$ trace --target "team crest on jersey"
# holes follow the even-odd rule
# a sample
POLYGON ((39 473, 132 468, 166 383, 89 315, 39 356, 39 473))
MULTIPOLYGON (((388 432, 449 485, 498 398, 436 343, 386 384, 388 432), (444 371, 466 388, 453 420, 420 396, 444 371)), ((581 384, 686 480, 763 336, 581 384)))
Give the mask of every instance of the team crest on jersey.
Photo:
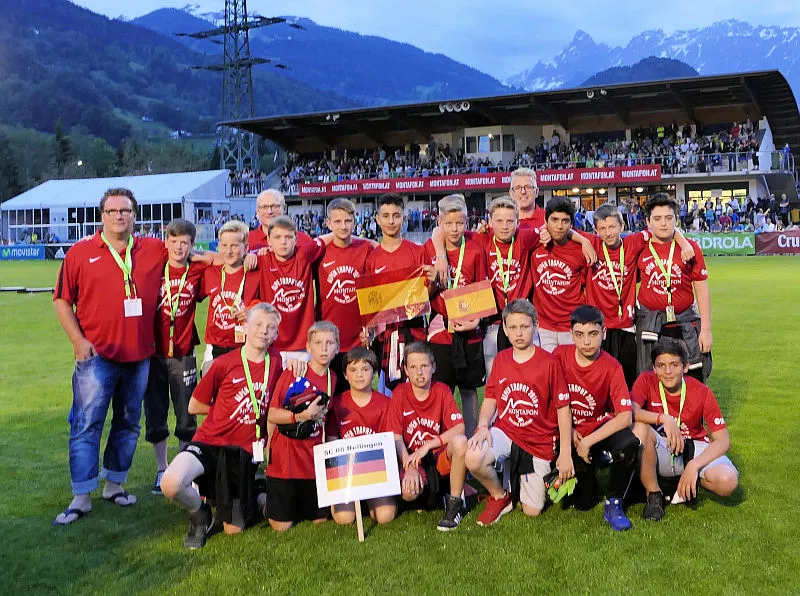
MULTIPOLYGON (((518 259, 512 259, 509 265, 504 259, 503 264, 504 271, 508 276, 509 283, 508 288, 509 292, 516 288, 520 278, 521 268, 518 259)), ((503 280, 495 256, 496 252, 490 252, 489 256, 490 258, 489 266, 490 274, 490 280, 493 285, 503 288, 503 280)))
POLYGON ((435 438, 439 436, 440 424, 433 420, 420 417, 416 417, 409 422, 406 428, 406 434, 411 437, 408 447, 412 450, 421 446, 427 441, 435 438))
POLYGON ((235 321, 232 315, 230 307, 240 301, 240 300, 235 292, 227 290, 215 295, 210 305, 210 309, 213 314, 213 318, 214 326, 223 331, 235 328, 235 321))
POLYGON ((539 410, 538 397, 534 389, 530 388, 527 384, 518 382, 513 382, 506 386, 501 394, 500 399, 505 404, 503 410, 499 415, 499 417, 507 420, 516 426, 522 428, 528 426, 533 422, 533 418, 539 415, 539 410))
MULTIPOLYGON (((239 424, 248 425, 254 425, 256 422, 252 403, 247 385, 246 384, 234 395, 234 399, 237 403, 237 406, 229 417, 229 420, 236 420, 239 424)), ((260 408, 262 412, 267 408, 270 398, 269 392, 267 391, 264 399, 260 401, 260 408)), ((254 392, 257 396, 261 396, 262 383, 258 382, 253 383, 254 392)))
MULTIPOLYGON (((610 292, 617 292, 609 270, 608 265, 605 261, 598 260, 593 267, 592 279, 600 289, 610 292)), ((623 277, 618 261, 613 261, 611 264, 617 279, 617 285, 623 277)), ((626 267, 624 275, 627 276, 629 272, 626 267)))
POLYGON ((327 276, 327 283, 331 286, 325 298, 332 299, 341 304, 349 304, 355 301, 356 297, 355 289, 355 278, 359 277, 361 273, 353 267, 348 265, 343 265, 333 269, 327 276))
POLYGON ((272 284, 271 289, 274 295, 273 302, 274 306, 282 312, 289 313, 297 311, 300 307, 306 294, 306 289, 303 282, 292 277, 284 277, 277 278, 272 284))
MULTIPOLYGON (((666 279, 659 266, 652 257, 648 257, 644 260, 648 262, 645 267, 644 276, 647 279, 646 286, 656 294, 661 295, 667 295, 666 286, 666 279)), ((678 264, 673 263, 671 271, 671 277, 670 284, 673 289, 680 285, 682 276, 682 272, 678 264)), ((667 262, 662 258, 662 265, 666 268, 667 262)))
POLYGON ((597 406, 596 401, 592 394, 583 387, 569 382, 568 386, 570 394, 570 405, 574 419, 585 418, 589 418, 593 416, 597 406))
POLYGON ((536 286, 541 288, 550 295, 559 295, 564 293, 570 285, 574 273, 571 267, 561 260, 556 258, 551 257, 541 262, 537 266, 537 279, 536 286))
MULTIPOLYGON (((194 284, 187 280, 181 293, 176 314, 176 318, 186 314, 196 295, 196 290, 194 284)), ((171 313, 171 305, 168 304, 165 288, 166 284, 162 283, 159 292, 159 308, 164 315, 169 317, 171 313)), ((180 286, 180 278, 170 279, 170 291, 174 302, 177 292, 180 286)))

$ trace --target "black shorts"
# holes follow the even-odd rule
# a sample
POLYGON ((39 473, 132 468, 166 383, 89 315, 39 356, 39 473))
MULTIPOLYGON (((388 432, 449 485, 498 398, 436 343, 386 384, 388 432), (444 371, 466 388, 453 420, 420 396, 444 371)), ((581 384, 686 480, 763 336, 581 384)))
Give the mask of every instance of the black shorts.
POLYGON ((433 375, 433 380, 445 383, 454 391, 456 386, 462 389, 477 389, 485 384, 486 371, 482 340, 471 343, 464 342, 464 347, 466 359, 466 368, 457 370, 453 368, 453 345, 429 343, 434 356, 436 369, 433 375))
POLYGON ((258 465, 253 463, 251 454, 237 446, 214 446, 199 442, 190 442, 181 450, 191 454, 199 460, 205 472, 194 480, 201 495, 214 502, 216 509, 216 518, 227 523, 234 523, 233 509, 234 501, 238 499, 241 509, 241 516, 246 528, 257 521, 255 478, 258 465))
POLYGON ((219 358, 219 357, 239 348, 237 347, 224 347, 212 345, 212 358, 215 359, 219 358))
POLYGON ((143 403, 145 415, 145 440, 151 443, 159 443, 169 437, 168 417, 171 399, 176 419, 175 436, 183 442, 191 441, 197 429, 196 416, 188 414, 188 405, 197 383, 197 368, 194 349, 191 354, 181 358, 171 358, 151 357, 149 375, 143 403))
POLYGON ((267 485, 267 518, 277 522, 289 522, 298 523, 304 521, 311 521, 319 519, 326 519, 330 513, 330 508, 319 508, 317 498, 316 481, 312 479, 285 479, 272 477, 268 475, 266 479, 267 485))
POLYGON ((602 343, 602 348, 612 356, 619 361, 622 366, 628 388, 630 391, 638 375, 636 337, 635 333, 619 329, 612 329, 606 328, 606 337, 602 343))

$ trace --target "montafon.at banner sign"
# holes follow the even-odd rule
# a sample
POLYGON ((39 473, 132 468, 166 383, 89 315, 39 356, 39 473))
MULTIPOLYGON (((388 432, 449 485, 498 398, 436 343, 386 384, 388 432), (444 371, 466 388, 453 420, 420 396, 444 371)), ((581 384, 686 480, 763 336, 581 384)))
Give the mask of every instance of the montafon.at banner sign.
POLYGON ((703 251, 704 255, 752 255, 756 254, 756 246, 755 235, 751 232, 744 233, 728 233, 686 234, 686 237, 690 238, 698 243, 703 251))
POLYGON ((756 236, 756 250, 758 255, 796 254, 800 254, 800 230, 770 233, 761 233, 756 236))
MULTIPOLYGON (((511 172, 498 172, 481 174, 461 174, 457 175, 413 178, 396 178, 357 180, 344 180, 335 182, 315 183, 300 183, 298 191, 300 197, 317 197, 375 195, 392 192, 402 194, 445 193, 475 190, 506 189, 510 186, 511 172)), ((541 170, 536 173, 539 187, 605 186, 609 184, 637 184, 661 181, 661 165, 656 165, 601 168, 550 170, 541 170)))

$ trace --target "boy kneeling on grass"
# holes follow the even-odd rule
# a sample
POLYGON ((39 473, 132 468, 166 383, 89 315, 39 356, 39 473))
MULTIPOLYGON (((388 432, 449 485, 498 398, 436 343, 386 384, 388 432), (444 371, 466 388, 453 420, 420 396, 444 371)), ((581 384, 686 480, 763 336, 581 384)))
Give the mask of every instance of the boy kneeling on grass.
POLYGON ((533 304, 525 299, 518 299, 507 304, 502 313, 503 329, 513 347, 498 353, 489 378, 476 432, 470 440, 466 459, 467 467, 474 476, 491 494, 483 512, 478 516, 477 523, 482 526, 490 525, 512 510, 516 501, 521 501, 523 512, 529 516, 539 516, 545 505, 546 490, 544 478, 552 472, 554 462, 561 483, 574 476, 572 456, 572 424, 569 393, 562 368, 557 358, 533 343, 536 335, 538 317, 533 304), (511 491, 505 489, 495 470, 496 463, 506 464, 511 491))
POLYGON ((465 456, 467 446, 463 417, 447 384, 431 381, 436 366, 431 348, 425 342, 413 342, 404 349, 404 366, 408 381, 395 388, 386 416, 385 429, 394 433, 398 457, 401 464, 401 496, 404 501, 424 507, 433 505, 444 492, 445 477, 449 478, 449 494, 444 494, 445 505, 444 514, 437 526, 442 532, 457 529, 463 515, 464 505, 462 494, 466 475, 465 456))
MULTIPOLYGON (((334 397, 326 422, 327 441, 343 438, 350 438, 382 432, 384 418, 391 400, 387 396, 372 389, 373 378, 378 370, 378 362, 375 353, 363 347, 356 347, 346 352, 343 363, 344 375, 351 388, 334 397)), ((388 523, 394 519, 396 512, 396 502, 394 497, 383 497, 367 500, 371 518, 380 524, 388 523)), ((332 514, 336 524, 352 524, 355 520, 355 507, 353 503, 346 503, 332 506, 332 514)))
POLYGON ((323 429, 332 391, 337 379, 328 366, 339 351, 339 329, 329 321, 315 322, 308 330, 306 348, 311 358, 304 377, 298 377, 290 370, 286 370, 280 377, 270 402, 268 420, 271 425, 277 425, 277 430, 270 433, 270 456, 267 471, 267 499, 266 516, 270 525, 275 531, 287 531, 295 524, 308 519, 320 524, 328 519, 328 509, 318 507, 313 450, 314 446, 324 443, 323 429))
POLYGON ((691 501, 697 497, 698 476, 701 485, 707 490, 723 497, 730 496, 738 485, 739 473, 726 454, 730 447, 730 439, 726 424, 711 388, 687 375, 690 367, 688 349, 683 341, 663 337, 652 346, 653 372, 643 372, 637 379, 631 392, 634 408, 635 425, 633 431, 642 443, 640 478, 647 494, 642 518, 657 521, 664 517, 666 500, 659 484, 659 478, 679 478, 672 502, 691 501))
POLYGON ((280 373, 280 354, 269 350, 278 334, 280 315, 269 303, 258 303, 247 312, 245 345, 241 348, 216 358, 189 401, 188 413, 207 416, 193 438, 170 463, 160 481, 163 495, 189 511, 190 525, 184 540, 184 547, 194 549, 203 547, 211 530, 213 521, 211 508, 191 484, 196 483, 205 497, 215 500, 217 519, 222 520, 226 534, 238 533, 256 520, 255 473, 259 462, 263 461, 266 410, 280 373))

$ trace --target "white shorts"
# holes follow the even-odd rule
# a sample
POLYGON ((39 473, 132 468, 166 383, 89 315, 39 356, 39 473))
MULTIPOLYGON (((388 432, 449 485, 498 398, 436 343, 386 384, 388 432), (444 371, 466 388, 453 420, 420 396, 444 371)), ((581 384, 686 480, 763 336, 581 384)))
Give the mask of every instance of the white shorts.
MULTIPOLYGON (((534 509, 543 510, 545 503, 546 491, 543 478, 551 472, 551 462, 532 456, 534 469, 533 473, 520 475, 520 502, 534 509)), ((505 462, 511 454, 512 442, 508 436, 500 429, 492 427, 490 431, 492 442, 490 450, 495 458, 495 462, 501 464, 505 462)), ((504 486, 507 490, 509 474, 507 468, 504 472, 504 486)))
POLYGON ((497 341, 497 335, 499 327, 499 324, 495 323, 487 327, 483 340, 483 348, 487 379, 490 375, 494 360, 498 352, 497 341))
MULTIPOLYGON (((676 477, 681 476, 684 470, 683 458, 679 455, 673 457, 672 453, 670 452, 666 438, 651 428, 651 430, 657 437, 656 447, 657 461, 657 474, 663 477, 676 477)), ((725 465, 731 467, 738 475, 738 471, 727 456, 722 455, 709 463, 700 470, 699 474, 700 478, 705 478, 706 471, 714 467, 725 465)), ((698 457, 707 449, 710 444, 704 441, 694 440, 694 458, 698 457)))
POLYGON ((544 329, 540 327, 538 332, 541 347, 551 353, 552 353, 558 345, 570 345, 574 343, 573 339, 570 332, 560 332, 544 329))

